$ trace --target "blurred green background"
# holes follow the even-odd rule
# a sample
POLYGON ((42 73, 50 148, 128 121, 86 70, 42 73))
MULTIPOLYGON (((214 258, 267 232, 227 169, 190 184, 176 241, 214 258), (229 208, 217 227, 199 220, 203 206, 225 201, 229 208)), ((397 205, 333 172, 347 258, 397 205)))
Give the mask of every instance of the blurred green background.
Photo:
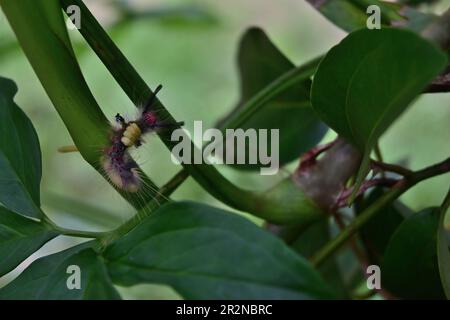
MULTIPOLYGON (((226 1, 200 0, 137 0, 131 1, 85 0, 85 2, 150 86, 154 87, 160 83, 164 85, 160 98, 176 119, 185 121, 187 130, 192 130, 194 120, 202 120, 205 127, 210 127, 236 104, 239 94, 239 84, 235 58, 239 38, 250 25, 262 27, 279 49, 297 65, 324 53, 346 35, 330 23, 303 0, 230 0, 226 1)), ((133 209, 77 154, 59 154, 55 151, 59 146, 71 144, 71 139, 30 66, 17 44, 4 16, 0 13, 0 75, 15 80, 20 90, 15 99, 34 123, 40 139, 43 160, 42 199, 44 210, 56 222, 66 227, 104 230, 113 228, 134 214, 133 209)), ((423 96, 403 114, 382 138, 381 148, 387 162, 401 163, 417 169, 448 157, 450 148, 450 94, 423 96)), ((84 74, 91 89, 108 118, 112 119, 117 112, 133 116, 136 110, 93 52, 86 46, 76 30, 70 32, 84 74)), ((160 185, 180 169, 170 161, 170 153, 156 137, 147 137, 147 143, 133 154, 146 172, 160 185)), ((446 175, 421 184, 403 196, 402 200, 415 210, 440 203, 448 188, 450 177, 446 175)), ((291 163, 276 176, 261 176, 256 173, 241 172, 223 166, 219 169, 235 183, 248 188, 263 189, 288 175, 297 163, 291 163)), ((153 285, 142 285, 130 288, 119 288, 125 298, 153 299, 178 298, 177 294, 169 288, 153 285)), ((173 195, 173 199, 189 199, 223 207, 221 203, 210 196, 190 179, 173 195)), ((53 240, 14 271, 0 280, 0 287, 17 275, 19 271, 37 257, 73 245, 75 239, 65 237, 53 240)), ((450 1, 441 1, 440 5, 431 8, 438 12, 450 5, 450 1)), ((330 140, 334 135, 331 131, 324 140, 330 140)))

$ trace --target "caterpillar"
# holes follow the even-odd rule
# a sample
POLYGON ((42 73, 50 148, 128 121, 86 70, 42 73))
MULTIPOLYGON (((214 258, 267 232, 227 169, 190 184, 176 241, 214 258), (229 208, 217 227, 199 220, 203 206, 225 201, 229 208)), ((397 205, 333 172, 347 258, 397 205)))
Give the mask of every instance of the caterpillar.
MULTIPOLYGON (((118 188, 126 191, 132 193, 139 191, 141 184, 141 180, 139 174, 138 166, 129 153, 129 148, 142 146, 142 136, 150 132, 154 132, 160 128, 175 126, 173 124, 166 124, 159 120, 156 112, 151 109, 155 101, 157 93, 163 88, 159 85, 147 102, 140 110, 138 116, 135 120, 127 121, 118 113, 115 117, 115 122, 118 124, 112 128, 110 138, 110 145, 104 149, 101 161, 102 166, 105 173, 111 182, 118 188)), ((176 126, 183 125, 183 122, 177 122, 176 126)))

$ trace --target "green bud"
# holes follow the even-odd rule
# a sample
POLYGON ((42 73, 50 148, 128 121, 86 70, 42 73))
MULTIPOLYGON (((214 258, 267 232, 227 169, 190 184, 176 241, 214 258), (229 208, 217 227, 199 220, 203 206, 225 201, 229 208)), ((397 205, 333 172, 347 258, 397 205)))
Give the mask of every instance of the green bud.
POLYGON ((257 206, 258 216, 272 223, 283 225, 303 224, 307 225, 323 217, 324 213, 305 193, 299 185, 294 181, 293 177, 289 177, 274 186, 260 195, 261 201, 257 206))
POLYGON ((293 175, 266 191, 260 194, 258 198, 260 202, 254 206, 257 212, 251 212, 271 223, 282 225, 289 225, 306 226, 323 217, 333 209, 339 196, 350 177, 354 175, 358 168, 361 160, 360 152, 356 150, 353 146, 342 139, 338 138, 333 145, 320 160, 314 161, 307 166, 301 166, 293 175))

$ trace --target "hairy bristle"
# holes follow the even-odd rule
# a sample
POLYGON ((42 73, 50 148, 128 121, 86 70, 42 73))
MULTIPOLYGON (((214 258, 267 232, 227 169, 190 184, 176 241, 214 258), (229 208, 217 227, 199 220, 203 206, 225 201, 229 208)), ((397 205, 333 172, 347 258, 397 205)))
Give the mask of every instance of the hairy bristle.
POLYGON ((141 184, 139 174, 137 168, 137 164, 132 160, 130 156, 126 153, 121 157, 111 157, 110 152, 106 152, 102 160, 102 166, 106 175, 113 184, 120 189, 133 193, 139 191, 141 184))

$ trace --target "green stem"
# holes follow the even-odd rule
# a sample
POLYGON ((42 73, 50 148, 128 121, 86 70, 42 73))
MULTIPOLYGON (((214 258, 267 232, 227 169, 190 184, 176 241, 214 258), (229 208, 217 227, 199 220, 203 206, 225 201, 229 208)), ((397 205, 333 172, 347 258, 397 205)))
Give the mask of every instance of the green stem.
POLYGON ((271 99, 283 92, 308 79, 314 74, 320 62, 324 56, 320 56, 299 67, 289 70, 273 81, 244 104, 234 113, 232 117, 222 124, 222 128, 238 128, 254 115, 258 111, 271 99))
POLYGON ((441 207, 442 211, 445 212, 450 208, 450 188, 447 194, 441 207))
POLYGON ((115 239, 119 238, 127 233, 135 227, 144 219, 151 214, 160 206, 169 200, 168 198, 175 189, 181 179, 182 181, 188 176, 186 172, 180 172, 161 188, 156 196, 144 207, 140 209, 136 215, 112 231, 102 232, 93 232, 69 229, 58 226, 45 215, 43 213, 43 222, 49 226, 52 229, 64 235, 86 238, 94 238, 99 239, 103 247, 104 247, 115 239))
MULTIPOLYGON (((105 117, 85 81, 73 51, 58 1, 54 0, 0 0, 0 5, 12 28, 22 48, 41 83, 68 130, 82 157, 101 174, 108 179, 101 165, 102 147, 109 145, 108 133, 110 129, 108 121, 105 117)), ((126 192, 116 188, 119 193, 136 208, 141 208, 155 195, 151 192, 141 195, 126 192)), ((157 190, 156 186, 146 175, 140 172, 145 184, 150 185, 152 189, 157 190)))
POLYGON ((377 161, 382 162, 384 162, 383 156, 380 146, 379 142, 377 142, 374 147, 374 151, 377 161))
MULTIPOLYGON (((138 106, 148 99, 152 92, 145 82, 126 58, 117 46, 113 42, 82 1, 78 0, 60 0, 63 10, 69 5, 76 5, 80 8, 82 19, 82 27, 79 31, 133 103, 138 106)), ((191 143, 192 151, 192 159, 191 164, 182 164, 189 173, 203 188, 207 190, 215 197, 231 206, 240 210, 254 212, 254 205, 257 201, 257 197, 253 192, 239 188, 234 185, 219 173, 215 167, 207 164, 193 164, 195 154, 201 152, 191 143)), ((177 122, 157 98, 155 104, 155 109, 158 117, 163 119, 175 129, 178 128, 177 122)), ((170 151, 178 142, 171 141, 171 130, 158 131, 158 135, 170 151)))
POLYGON ((70 236, 85 238, 99 239, 103 237, 108 233, 106 232, 95 232, 78 230, 68 229, 57 225, 52 221, 45 215, 43 215, 43 217, 42 222, 48 226, 53 230, 63 235, 70 236))
POLYGON ((170 194, 174 192, 178 187, 181 183, 182 183, 189 177, 189 173, 185 170, 181 170, 172 177, 159 191, 161 193, 167 195, 165 194, 170 194))
POLYGON ((450 158, 445 160, 445 161, 419 171, 415 172, 411 175, 398 182, 393 188, 365 210, 335 238, 328 243, 311 258, 311 262, 315 267, 320 265, 343 245, 363 226, 385 207, 396 199, 405 192, 420 182, 429 178, 446 173, 450 172, 450 158))
POLYGON ((126 222, 121 225, 117 228, 109 232, 103 233, 100 238, 100 241, 103 247, 105 247, 114 240, 119 238, 123 236, 139 225, 141 221, 150 215, 161 205, 169 200, 167 197, 175 190, 177 186, 189 176, 186 171, 181 171, 177 174, 159 190, 159 193, 156 198, 149 202, 147 206, 138 211, 139 212, 126 222))
MULTIPOLYGON (((227 128, 238 128, 247 120, 266 105, 268 101, 279 94, 284 92, 301 82, 311 77, 314 73, 323 56, 320 56, 303 65, 288 71, 273 81, 259 92, 259 93, 242 105, 242 107, 237 110, 234 115, 221 125, 222 133, 227 128)), ((175 182, 179 184, 173 187, 177 188, 185 179, 180 179, 175 182)), ((182 170, 176 174, 179 175, 186 170, 182 169, 182 170)))
MULTIPOLYGON (((196 181, 213 196, 230 206, 239 210, 248 212, 266 220, 277 222, 284 221, 285 217, 293 218, 301 213, 299 208, 292 208, 285 203, 287 199, 283 199, 281 204, 273 201, 270 195, 257 193, 242 189, 232 183, 219 173, 215 167, 208 164, 195 164, 196 155, 202 157, 202 152, 190 141, 191 147, 191 163, 183 163, 183 166, 196 181), (288 214, 282 214, 280 219, 280 211, 289 208, 288 214)), ((128 96, 137 106, 143 103, 152 93, 146 84, 126 58, 110 38, 81 0, 60 0, 63 8, 70 4, 75 4, 80 7, 83 23, 80 32, 103 63, 128 96)), ((245 110, 247 116, 256 110, 258 105, 273 94, 280 92, 286 87, 294 84, 301 79, 309 78, 314 71, 320 59, 320 57, 305 67, 293 71, 281 80, 292 80, 285 85, 279 82, 273 87, 251 102, 252 106, 249 111, 245 110), (275 88, 281 88, 276 92, 272 92, 275 88)), ((157 98, 155 109, 159 118, 165 119, 174 129, 179 127, 174 119, 157 98)), ((171 141, 171 130, 167 130, 157 133, 170 151, 179 141, 171 141)))

